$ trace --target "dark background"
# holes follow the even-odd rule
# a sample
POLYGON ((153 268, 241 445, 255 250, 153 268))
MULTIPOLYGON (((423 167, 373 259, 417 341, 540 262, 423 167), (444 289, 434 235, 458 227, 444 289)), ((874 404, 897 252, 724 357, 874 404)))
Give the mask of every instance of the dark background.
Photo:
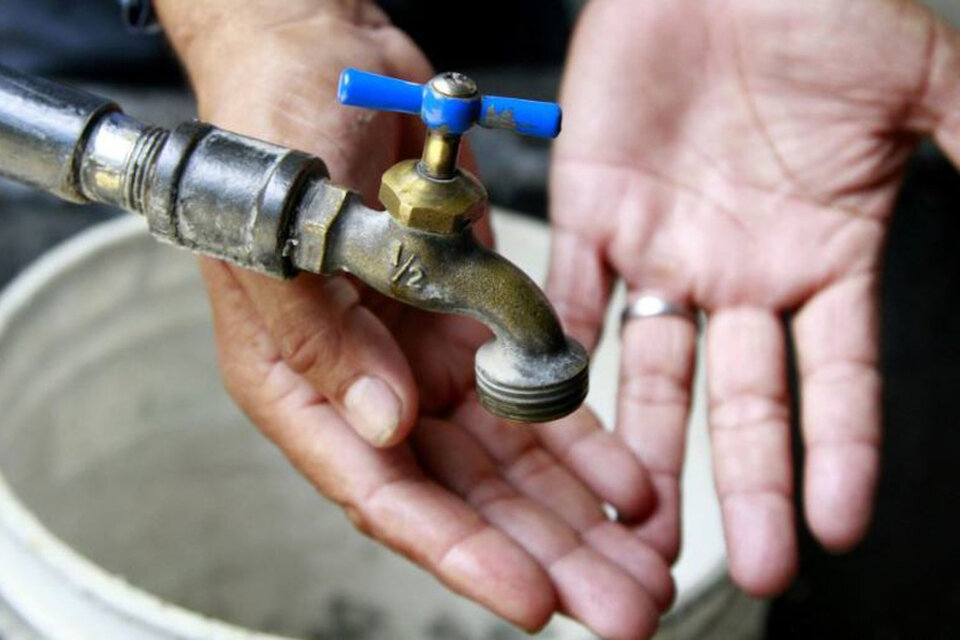
MULTIPOLYGON (((884 462, 876 518, 865 541, 852 553, 838 557, 823 553, 804 528, 801 532, 801 574, 792 588, 773 603, 768 622, 769 639, 931 639, 960 637, 960 476, 960 432, 954 400, 960 396, 960 302, 954 292, 960 291, 960 175, 933 146, 927 145, 914 158, 892 223, 882 298, 882 361, 886 381, 884 462)), ((117 5, 109 0, 0 0, 0 63, 28 71, 80 81, 183 92, 182 76, 160 36, 133 35, 119 23, 117 5)), ((438 68, 463 70, 476 77, 485 91, 549 99, 555 97, 577 1, 489 2, 464 25, 496 47, 463 47, 462 33, 436 28, 437 18, 449 19, 450 2, 382 0, 395 22, 413 36, 438 68), (512 19, 499 19, 509 9, 512 19)), ((5 282, 47 247, 114 213, 100 208, 68 206, 8 183, 0 186, 0 283, 5 282)), ((481 130, 471 135, 492 201, 537 216, 544 217, 548 148, 544 143, 481 130)), ((960 12, 959 0, 938 0, 946 9, 960 12)), ((795 464, 803 465, 799 449, 795 464)))

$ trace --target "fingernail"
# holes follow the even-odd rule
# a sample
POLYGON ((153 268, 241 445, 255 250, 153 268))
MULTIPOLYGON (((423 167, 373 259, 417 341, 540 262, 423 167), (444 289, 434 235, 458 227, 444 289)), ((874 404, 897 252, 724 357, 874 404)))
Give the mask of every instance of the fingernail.
POLYGON ((349 388, 344 397, 344 405, 348 419, 362 437, 375 446, 381 446, 390 440, 398 429, 401 415, 401 404, 399 399, 385 382, 379 378, 367 376, 358 379, 349 388))

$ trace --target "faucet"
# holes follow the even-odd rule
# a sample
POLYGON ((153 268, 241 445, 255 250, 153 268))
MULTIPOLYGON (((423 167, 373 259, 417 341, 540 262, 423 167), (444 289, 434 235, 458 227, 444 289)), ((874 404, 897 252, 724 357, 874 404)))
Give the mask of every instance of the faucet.
POLYGON ((137 122, 108 100, 0 66, 0 174, 76 202, 99 202, 144 215, 154 238, 279 278, 290 278, 302 271, 323 274, 348 272, 387 296, 425 310, 467 316, 485 323, 495 336, 475 353, 476 392, 483 407, 493 414, 515 422, 545 422, 561 418, 581 406, 587 393, 589 360, 583 347, 565 335, 555 312, 537 285, 516 266, 476 241, 471 226, 484 212, 487 191, 473 175, 456 165, 461 138, 474 125, 551 139, 559 133, 561 113, 557 104, 481 95, 474 81, 459 73, 442 73, 423 85, 351 69, 342 72, 337 96, 342 104, 421 115, 427 129, 422 158, 401 161, 383 174, 379 196, 385 212, 366 208, 358 194, 330 181, 324 163, 314 156, 229 132, 195 120, 169 130, 137 122))

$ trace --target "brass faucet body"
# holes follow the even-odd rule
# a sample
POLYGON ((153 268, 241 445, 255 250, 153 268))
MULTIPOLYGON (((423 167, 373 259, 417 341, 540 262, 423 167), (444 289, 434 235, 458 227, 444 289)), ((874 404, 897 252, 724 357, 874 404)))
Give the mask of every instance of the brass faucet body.
POLYGON ((520 269, 477 241, 469 224, 449 233, 439 233, 402 223, 394 213, 373 211, 363 206, 358 195, 341 190, 331 198, 331 192, 339 189, 329 183, 316 183, 305 196, 297 218, 299 234, 292 260, 301 269, 322 273, 349 272, 387 296, 425 310, 463 315, 480 321, 490 328, 496 338, 476 352, 475 369, 478 397, 490 412, 516 422, 544 422, 564 417, 582 404, 588 388, 588 358, 582 347, 565 336, 555 312, 538 286, 520 269))

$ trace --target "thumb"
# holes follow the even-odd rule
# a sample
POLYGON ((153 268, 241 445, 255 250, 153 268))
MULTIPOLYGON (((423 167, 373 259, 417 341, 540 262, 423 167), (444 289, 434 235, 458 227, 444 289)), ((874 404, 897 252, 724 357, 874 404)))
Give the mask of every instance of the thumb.
MULTIPOLYGON (((267 347, 275 359, 306 380, 322 400, 330 402, 362 438, 374 446, 387 447, 398 443, 408 434, 416 419, 418 397, 412 373, 405 357, 387 327, 369 310, 360 304, 360 296, 355 286, 346 277, 324 277, 304 274, 291 281, 280 281, 231 267, 217 261, 203 259, 201 265, 214 313, 215 325, 222 352, 229 349, 231 336, 244 335, 231 325, 255 318, 261 322, 272 343, 267 347), (251 311, 244 315, 231 311, 237 299, 243 299, 251 311)), ((244 398, 235 398, 242 407, 244 398)))

